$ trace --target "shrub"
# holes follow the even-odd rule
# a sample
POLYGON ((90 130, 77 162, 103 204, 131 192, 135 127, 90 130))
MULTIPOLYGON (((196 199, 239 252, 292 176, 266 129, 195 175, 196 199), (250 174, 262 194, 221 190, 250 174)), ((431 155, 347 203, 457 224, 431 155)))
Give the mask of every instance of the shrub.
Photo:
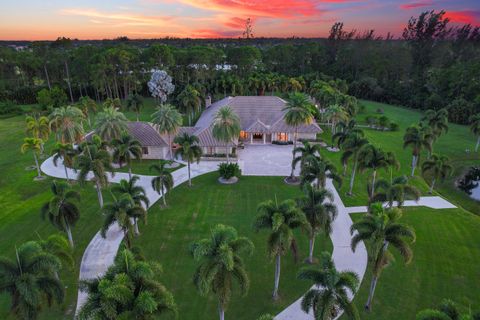
POLYGON ((392 131, 398 131, 399 129, 399 125, 397 123, 393 122, 391 122, 389 126, 389 129, 392 131))
POLYGON ((274 140, 276 141, 272 141, 272 144, 279 145, 289 145, 293 144, 293 141, 278 141, 274 140))
POLYGON ((377 108, 376 111, 376 113, 381 114, 385 113, 383 112, 385 111, 381 108, 377 108))
POLYGON ((234 177, 240 177, 241 173, 240 166, 236 163, 220 163, 219 166, 218 172, 219 172, 221 178, 227 180, 234 177))
POLYGON ((20 106, 16 106, 13 102, 9 101, 3 101, 5 102, 0 102, 0 115, 11 115, 20 114, 21 112, 20 106))
POLYGON ((388 128, 390 124, 390 122, 389 118, 383 115, 378 118, 378 126, 382 129, 388 128))

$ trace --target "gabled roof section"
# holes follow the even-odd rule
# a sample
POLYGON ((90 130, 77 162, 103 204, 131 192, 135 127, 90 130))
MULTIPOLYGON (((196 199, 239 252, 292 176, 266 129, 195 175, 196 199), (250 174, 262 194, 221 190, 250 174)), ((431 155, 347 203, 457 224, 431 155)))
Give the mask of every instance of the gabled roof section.
POLYGON ((139 141, 142 146, 168 147, 168 143, 162 138, 159 132, 155 129, 153 124, 145 122, 128 122, 127 125, 129 133, 132 137, 139 141))
POLYGON ((244 130, 244 131, 248 132, 261 133, 269 133, 270 131, 270 126, 265 125, 263 122, 258 119, 256 120, 258 121, 253 122, 249 127, 244 130))

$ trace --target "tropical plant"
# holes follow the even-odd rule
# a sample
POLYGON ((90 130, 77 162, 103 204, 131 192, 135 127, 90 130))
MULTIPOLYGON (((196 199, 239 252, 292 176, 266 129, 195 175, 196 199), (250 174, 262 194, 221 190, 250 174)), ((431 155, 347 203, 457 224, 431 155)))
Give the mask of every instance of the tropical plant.
POLYGON ((157 193, 161 194, 163 200, 164 206, 167 206, 166 199, 166 192, 168 192, 172 189, 174 185, 174 181, 173 177, 171 173, 165 166, 170 162, 162 161, 158 164, 154 164, 150 167, 150 171, 155 171, 155 176, 151 182, 152 187, 157 193))
POLYGON ((40 139, 42 140, 41 151, 43 154, 43 143, 49 139, 50 133, 50 126, 48 117, 44 116, 39 117, 27 116, 25 120, 26 122, 26 134, 34 138, 40 139))
POLYGON ((10 259, 6 257, 0 257, 0 292, 8 294, 11 298, 10 312, 17 318, 26 320, 37 319, 39 314, 46 302, 49 307, 55 302, 61 304, 64 299, 64 287, 60 280, 55 277, 61 266, 59 259, 54 256, 45 252, 38 243, 31 241, 21 245, 19 248, 15 248, 15 259, 10 259))
POLYGON ((480 144, 480 113, 470 117, 470 130, 477 138, 477 140, 474 151, 477 152, 479 148, 480 144))
POLYGON ((90 280, 80 281, 80 290, 88 294, 87 300, 81 309, 78 315, 78 319, 82 320, 97 319, 105 320, 110 319, 134 319, 145 320, 154 319, 168 312, 172 313, 175 316, 178 312, 172 293, 163 286, 158 280, 158 276, 161 272, 161 266, 157 263, 146 261, 129 250, 125 249, 118 253, 112 266, 110 266, 104 276, 90 280))
POLYGON ((193 86, 187 85, 184 89, 177 97, 180 107, 181 111, 188 116, 189 125, 191 125, 192 119, 192 114, 194 114, 200 110, 201 103, 200 96, 200 92, 196 90, 193 86))
POLYGON ((359 161, 358 165, 361 172, 363 172, 368 169, 372 169, 372 177, 370 197, 374 198, 373 197, 375 191, 376 181, 376 177, 378 169, 384 168, 388 168, 392 162, 392 158, 391 154, 387 153, 371 144, 368 144, 361 148, 358 155, 359 161))
POLYGON ((343 144, 348 138, 349 136, 354 135, 358 135, 358 136, 363 138, 364 134, 362 130, 356 127, 356 121, 353 119, 347 122, 341 121, 337 124, 336 132, 332 137, 332 142, 337 142, 337 146, 340 148, 343 144))
POLYGON ((433 135, 437 138, 441 136, 442 133, 448 133, 448 113, 447 109, 443 108, 442 109, 436 110, 431 109, 427 110, 421 120, 421 121, 426 123, 432 130, 433 135))
POLYGON ((139 119, 139 114, 141 109, 143 105, 143 98, 140 94, 136 93, 129 95, 129 96, 127 100, 127 109, 130 110, 134 111, 136 114, 136 120, 138 123, 139 119))
MULTIPOLYGON (((392 207, 394 202, 397 202, 397 206, 401 207, 407 197, 417 201, 419 200, 421 193, 416 187, 408 184, 408 180, 406 176, 401 176, 394 178, 390 181, 385 179, 379 179, 376 183, 375 190, 376 190, 373 196, 370 200, 372 202, 387 202, 390 207, 392 207)), ((368 191, 372 190, 370 182, 368 185, 368 191)), ((369 196, 371 193, 369 191, 369 196)))
POLYGON ((274 288, 272 296, 274 300, 278 299, 278 289, 280 280, 281 262, 281 257, 287 253, 291 249, 297 261, 298 250, 295 237, 293 231, 296 229, 301 228, 308 231, 309 225, 304 213, 298 208, 293 200, 285 200, 279 204, 275 197, 275 201, 270 200, 260 203, 257 210, 259 214, 255 219, 253 226, 255 231, 259 231, 264 228, 270 232, 267 242, 268 255, 275 260, 275 269, 274 288))
POLYGON ((310 226, 309 231, 309 253, 308 262, 313 264, 313 255, 316 237, 321 231, 328 235, 332 232, 332 224, 337 215, 337 209, 334 203, 333 205, 334 196, 330 191, 323 189, 318 190, 311 185, 307 184, 303 186, 304 195, 297 200, 297 204, 300 209, 305 215, 310 226), (327 202, 328 199, 331 202, 327 202))
POLYGON ((176 134, 177 130, 181 126, 183 121, 182 116, 175 107, 169 104, 163 104, 158 106, 156 110, 152 115, 152 121, 155 125, 158 131, 162 134, 168 134, 168 140, 171 160, 173 160, 172 139, 172 135, 176 134))
POLYGON ((421 167, 423 176, 428 174, 432 177, 429 191, 430 195, 432 193, 435 185, 436 181, 443 181, 446 177, 450 176, 453 170, 453 166, 451 165, 448 157, 432 154, 431 157, 423 162, 421 167))
POLYGON ((53 132, 55 132, 56 138, 57 141, 63 143, 76 143, 80 141, 83 137, 84 131, 83 125, 84 115, 81 110, 76 107, 72 106, 63 107, 57 108, 51 113, 49 117, 50 121, 50 127, 53 132))
POLYGON ((406 132, 403 138, 403 148, 412 147, 412 164, 411 177, 413 177, 415 173, 415 170, 419 162, 421 151, 425 149, 429 152, 431 152, 432 148, 433 135, 427 132, 423 131, 417 126, 412 126, 407 128, 406 132))
POLYGON ((228 180, 234 177, 240 177, 241 173, 241 169, 237 163, 220 163, 218 167, 218 171, 221 178, 228 180))
POLYGON ((301 154, 293 159, 292 166, 295 171, 295 169, 298 163, 300 163, 300 167, 304 167, 302 166, 311 158, 320 158, 321 156, 320 152, 321 148, 322 147, 318 144, 311 144, 307 141, 302 141, 302 146, 296 147, 294 151, 295 155, 297 153, 301 154))
POLYGON ((55 147, 52 151, 53 156, 52 160, 55 166, 57 166, 59 158, 60 159, 61 159, 67 181, 71 181, 70 180, 68 172, 68 167, 73 167, 74 159, 76 155, 76 151, 75 150, 71 144, 65 144, 58 142, 60 143, 56 143, 55 147))
POLYGON ((191 163, 194 161, 199 162, 202 154, 202 149, 198 146, 199 140, 197 136, 188 134, 186 132, 174 138, 174 143, 179 145, 175 152, 175 157, 181 156, 184 161, 187 160, 189 186, 192 187, 191 178, 191 163))
POLYGON ((336 268, 331 256, 328 252, 323 252, 321 258, 319 267, 311 267, 301 269, 298 275, 298 279, 311 281, 315 286, 310 289, 303 297, 301 303, 302 310, 307 313, 312 309, 315 320, 332 320, 337 318, 344 311, 348 319, 360 319, 358 312, 355 306, 351 301, 349 295, 353 296, 357 291, 360 281, 356 273, 349 271, 338 272, 336 268))
POLYGON ((75 260, 73 256, 73 248, 63 234, 52 234, 45 239, 41 239, 36 241, 40 246, 44 252, 53 255, 60 261, 62 269, 65 265, 70 271, 73 270, 75 264, 75 260))
POLYGON ((242 254, 251 255, 255 246, 248 238, 238 236, 237 231, 232 227, 219 224, 212 229, 210 237, 194 242, 189 249, 193 257, 199 264, 196 269, 193 278, 194 283, 201 295, 206 295, 211 292, 215 295, 218 300, 218 305, 219 319, 224 320, 224 313, 232 294, 234 287, 234 281, 236 281, 242 295, 246 295, 249 287, 249 280, 244 263, 241 257, 242 254))
POLYGON ((142 156, 142 147, 141 143, 126 132, 121 133, 121 137, 112 141, 113 151, 112 156, 113 160, 120 165, 120 168, 124 163, 128 165, 128 169, 129 179, 132 179, 132 170, 131 168, 132 158, 139 160, 142 156))
POLYGON ((40 153, 41 149, 42 141, 41 139, 33 138, 26 137, 25 139, 24 137, 24 142, 21 147, 21 152, 24 153, 30 150, 32 151, 34 158, 35 164, 37 171, 37 178, 42 178, 42 176, 40 166, 38 160, 38 154, 40 153))
POLYGON ((421 311, 417 313, 416 320, 480 320, 480 311, 473 314, 470 310, 468 313, 462 314, 458 305, 453 301, 448 299, 444 299, 436 309, 426 309, 421 311))
MULTIPOLYGON (((289 95, 285 108, 283 109, 284 113, 284 120, 287 125, 294 127, 294 136, 293 140, 294 148, 292 152, 292 164, 296 154, 295 149, 297 148, 298 128, 301 125, 309 124, 313 121, 314 117, 314 106, 306 95, 298 92, 295 92, 289 95)), ((294 169, 292 165, 291 175, 290 173, 290 179, 294 179, 294 169)))
POLYGON ((95 132, 99 135, 102 140, 111 141, 114 139, 119 139, 123 133, 128 130, 127 121, 128 121, 124 114, 112 107, 109 107, 104 109, 96 115, 95 122, 95 132))
POLYGON ((342 163, 345 163, 345 167, 349 160, 352 159, 353 161, 353 165, 350 180, 349 190, 347 194, 351 196, 353 191, 354 183, 358 165, 359 155, 361 151, 364 146, 368 145, 368 140, 357 134, 350 134, 345 140, 342 144, 342 147, 344 151, 341 157, 342 163))
POLYGON ((300 176, 301 185, 303 185, 315 183, 316 189, 325 188, 327 178, 331 179, 340 185, 342 184, 342 180, 341 176, 337 174, 337 170, 334 164, 327 159, 315 158, 309 158, 304 164, 300 176))
POLYGON ((229 147, 230 143, 234 142, 239 136, 241 128, 240 119, 233 109, 228 106, 224 106, 217 111, 214 117, 213 121, 212 134, 215 139, 221 142, 225 143, 226 151, 227 163, 229 163, 229 147))
POLYGON ((337 124, 341 121, 347 121, 349 117, 347 112, 346 112, 344 108, 337 104, 334 104, 329 106, 326 110, 324 115, 326 119, 330 122, 331 126, 332 135, 336 135, 336 130, 337 124))
POLYGON ((393 255, 389 252, 389 245, 393 246, 403 258, 406 264, 412 260, 413 254, 410 244, 414 242, 416 237, 413 228, 399 222, 403 212, 398 208, 384 208, 381 203, 372 203, 369 208, 369 213, 363 216, 361 220, 353 224, 350 231, 353 236, 351 242, 351 247, 354 252, 360 242, 366 241, 369 254, 369 259, 372 266, 372 277, 368 299, 365 306, 366 310, 370 310, 377 282, 383 269, 391 263, 393 259, 393 255))
POLYGON ((86 118, 90 128, 93 126, 91 126, 90 113, 96 114, 97 110, 97 104, 94 100, 87 96, 82 96, 84 97, 80 97, 78 104, 79 108, 82 112, 85 118, 86 118))

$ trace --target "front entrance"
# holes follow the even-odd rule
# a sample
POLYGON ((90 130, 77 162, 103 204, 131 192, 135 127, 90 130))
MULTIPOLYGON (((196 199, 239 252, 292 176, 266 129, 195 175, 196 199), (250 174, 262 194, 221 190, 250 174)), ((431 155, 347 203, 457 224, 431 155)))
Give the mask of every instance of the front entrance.
POLYGON ((252 136, 252 141, 250 142, 255 143, 262 143, 264 142, 263 138, 263 134, 261 133, 253 133, 252 136))

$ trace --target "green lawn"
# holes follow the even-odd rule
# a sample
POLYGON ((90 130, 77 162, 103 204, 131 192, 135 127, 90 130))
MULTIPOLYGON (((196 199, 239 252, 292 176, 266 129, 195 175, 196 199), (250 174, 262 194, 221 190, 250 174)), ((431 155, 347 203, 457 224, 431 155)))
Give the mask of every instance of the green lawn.
MULTIPOLYGON (((161 160, 147 159, 142 159, 140 160, 133 160, 132 163, 132 173, 136 174, 145 175, 154 175, 155 173, 156 172, 150 170, 150 167, 154 164, 160 164, 161 160)), ((115 171, 117 172, 121 172, 128 173, 128 166, 124 166, 124 167, 116 169, 115 171)), ((179 166, 175 168, 167 169, 171 172, 172 172, 181 168, 185 166, 183 164, 179 164, 179 166)))
MULTIPOLYGON (((195 264, 188 252, 188 246, 192 241, 208 237, 211 227, 220 223, 234 226, 241 235, 249 237, 255 243, 255 250, 252 256, 245 259, 251 282, 251 286, 248 295, 244 298, 234 295, 226 314, 226 318, 252 320, 264 313, 276 314, 297 299, 309 287, 309 283, 296 280, 296 274, 303 263, 294 264, 291 254, 283 259, 280 287, 281 301, 272 303, 271 294, 273 288, 274 264, 266 255, 267 232, 254 233, 252 229, 253 220, 256 215, 256 207, 262 201, 276 197, 279 201, 300 196, 299 188, 283 184, 282 177, 241 177, 239 184, 226 186, 218 184, 216 172, 193 179, 194 187, 189 189, 185 184, 173 190, 166 199, 171 206, 164 210, 157 204, 149 210, 148 225, 141 228, 142 235, 135 243, 143 248, 148 259, 156 259, 164 266, 164 273, 160 280, 172 291, 179 306, 179 319, 198 319, 215 318, 217 303, 212 296, 206 298, 199 296, 192 282, 195 264)), ((297 233, 302 262, 308 251, 307 235, 297 233)), ((316 256, 324 249, 331 250, 330 240, 319 237, 316 249, 316 256)))

